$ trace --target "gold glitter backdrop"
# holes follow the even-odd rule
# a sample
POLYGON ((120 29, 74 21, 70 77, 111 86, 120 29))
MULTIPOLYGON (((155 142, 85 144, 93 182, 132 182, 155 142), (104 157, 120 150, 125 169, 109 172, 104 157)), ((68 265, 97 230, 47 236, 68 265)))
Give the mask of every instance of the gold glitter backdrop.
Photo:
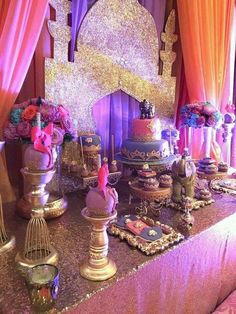
POLYGON ((175 10, 171 11, 165 27, 165 31, 161 35, 161 39, 165 44, 165 50, 160 50, 160 58, 163 63, 162 75, 158 75, 159 68, 158 66, 159 54, 157 33, 155 23, 149 12, 135 0, 98 0, 87 13, 81 25, 77 42, 77 49, 74 62, 68 62, 68 43, 70 39, 70 28, 67 24, 67 16, 70 12, 70 2, 66 0, 50 0, 50 4, 56 9, 56 21, 49 21, 48 25, 50 34, 54 37, 54 59, 46 58, 45 65, 45 94, 46 98, 62 104, 69 108, 74 119, 78 121, 78 131, 95 131, 95 124, 92 114, 92 107, 100 99, 118 90, 122 90, 140 101, 146 99, 155 104, 156 110, 160 118, 173 118, 176 81, 176 78, 171 76, 172 66, 177 54, 172 51, 173 43, 177 41, 177 37, 175 33, 175 10))

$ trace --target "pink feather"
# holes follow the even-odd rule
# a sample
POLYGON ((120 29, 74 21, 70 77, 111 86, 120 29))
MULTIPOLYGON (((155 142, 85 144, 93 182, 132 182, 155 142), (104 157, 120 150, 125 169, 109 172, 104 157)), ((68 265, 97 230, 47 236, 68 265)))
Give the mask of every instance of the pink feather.
POLYGON ((109 173, 108 166, 109 165, 105 164, 99 169, 98 174, 98 187, 104 192, 104 196, 106 191, 106 186, 108 182, 108 177, 109 173))

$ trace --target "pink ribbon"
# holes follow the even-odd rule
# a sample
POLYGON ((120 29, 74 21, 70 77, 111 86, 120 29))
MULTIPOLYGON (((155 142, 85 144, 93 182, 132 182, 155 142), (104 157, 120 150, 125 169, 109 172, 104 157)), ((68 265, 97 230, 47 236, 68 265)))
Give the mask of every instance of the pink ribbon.
POLYGON ((48 154, 49 158, 48 168, 49 167, 53 164, 53 163, 51 147, 53 130, 53 123, 49 123, 42 131, 41 128, 37 126, 34 126, 31 131, 31 139, 34 144, 34 149, 42 153, 44 153, 48 154))

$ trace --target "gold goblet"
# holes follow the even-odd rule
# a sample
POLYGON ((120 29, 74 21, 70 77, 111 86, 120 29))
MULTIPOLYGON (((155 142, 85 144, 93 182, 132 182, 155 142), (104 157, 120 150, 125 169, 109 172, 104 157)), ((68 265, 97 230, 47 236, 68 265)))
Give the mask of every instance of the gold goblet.
POLYGON ((87 208, 83 208, 82 213, 83 217, 92 224, 92 229, 90 242, 89 253, 89 260, 80 267, 80 272, 81 276, 87 279, 94 281, 101 281, 106 280, 114 276, 117 271, 117 268, 115 264, 111 259, 107 257, 108 253, 108 246, 109 242, 107 233, 106 229, 109 222, 110 221, 116 218, 118 212, 114 210, 113 215, 106 217, 91 217, 88 212, 87 208))

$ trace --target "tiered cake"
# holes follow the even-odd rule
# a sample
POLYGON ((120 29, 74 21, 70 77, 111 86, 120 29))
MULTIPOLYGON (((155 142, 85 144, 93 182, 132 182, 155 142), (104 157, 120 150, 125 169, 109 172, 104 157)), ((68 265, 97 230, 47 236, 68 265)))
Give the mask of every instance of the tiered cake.
POLYGON ((132 122, 132 137, 124 141, 122 145, 121 152, 122 158, 131 161, 138 161, 147 162, 158 161, 170 156, 169 147, 167 140, 161 139, 160 128, 160 123, 159 118, 155 117, 150 119, 134 119, 132 122))

